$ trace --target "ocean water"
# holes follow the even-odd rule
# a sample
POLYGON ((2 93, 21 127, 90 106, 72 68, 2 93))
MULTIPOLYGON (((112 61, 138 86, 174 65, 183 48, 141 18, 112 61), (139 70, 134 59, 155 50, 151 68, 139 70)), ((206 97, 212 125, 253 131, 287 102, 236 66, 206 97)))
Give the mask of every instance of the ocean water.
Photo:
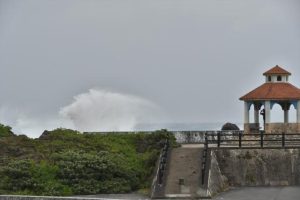
MULTIPOLYGON (((170 131, 197 131, 216 130, 221 130, 222 126, 227 122, 219 122, 215 123, 141 123, 136 125, 135 127, 135 131, 151 131, 163 129, 166 129, 170 131)), ((234 123, 241 129, 242 129, 243 125, 242 123, 234 123)))

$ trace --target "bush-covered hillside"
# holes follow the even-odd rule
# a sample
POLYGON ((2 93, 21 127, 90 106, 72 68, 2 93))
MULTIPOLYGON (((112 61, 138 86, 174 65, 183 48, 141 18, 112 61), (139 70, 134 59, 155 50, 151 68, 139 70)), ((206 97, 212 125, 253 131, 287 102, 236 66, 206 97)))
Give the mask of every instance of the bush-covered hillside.
POLYGON ((45 131, 41 137, 37 139, 31 139, 24 136, 17 136, 12 133, 10 128, 2 125, 0 127, 0 194, 61 195, 93 194, 102 193, 123 193, 145 188, 149 188, 154 167, 164 140, 168 137, 167 131, 158 131, 151 134, 144 133, 112 134, 83 134, 73 130, 65 129, 58 129, 51 131, 45 131))
POLYGON ((0 124, 0 137, 4 137, 13 136, 14 135, 12 131, 11 130, 12 128, 11 127, 0 124))

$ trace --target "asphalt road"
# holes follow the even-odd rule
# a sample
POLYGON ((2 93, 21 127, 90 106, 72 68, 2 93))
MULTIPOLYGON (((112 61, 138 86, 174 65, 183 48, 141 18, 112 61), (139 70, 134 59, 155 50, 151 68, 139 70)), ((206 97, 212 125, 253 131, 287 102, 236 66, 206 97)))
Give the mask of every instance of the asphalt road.
POLYGON ((133 194, 104 194, 92 195, 76 196, 76 197, 93 198, 97 198, 105 200, 147 200, 151 199, 147 196, 139 194, 131 193, 133 194))
MULTIPOLYGON (((243 187, 232 189, 226 192, 224 192, 213 198, 212 200, 300 200, 300 189, 299 185, 298 187, 287 186, 285 187, 243 187)), ((109 195, 93 195, 83 196, 86 198, 102 198, 105 200, 109 200, 107 199, 114 200, 149 200, 149 197, 143 195, 137 194, 111 194, 109 195)))
POLYGON ((259 200, 300 200, 300 187, 242 187, 240 188, 236 188, 220 194, 217 196, 212 199, 214 200, 254 200, 252 199, 259 200))

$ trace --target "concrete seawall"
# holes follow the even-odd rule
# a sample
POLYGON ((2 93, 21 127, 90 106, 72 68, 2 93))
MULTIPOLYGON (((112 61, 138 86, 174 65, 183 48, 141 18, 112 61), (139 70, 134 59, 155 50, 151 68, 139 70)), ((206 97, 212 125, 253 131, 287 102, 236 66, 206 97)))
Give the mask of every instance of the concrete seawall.
MULTIPOLYGON (((235 134, 239 134, 239 133, 243 134, 244 131, 226 131, 214 130, 210 130, 208 131, 168 131, 172 134, 173 134, 176 139, 176 143, 177 142, 181 144, 194 143, 204 143, 205 141, 205 134, 215 135, 215 137, 210 136, 209 139, 216 139, 216 136, 218 132, 222 132, 220 133, 230 135, 235 134)), ((116 132, 114 132, 85 132, 85 134, 112 134, 116 132)), ((138 133, 140 133, 137 131, 135 132, 118 132, 118 134, 138 133)), ((142 131, 140 132, 149 133, 153 133, 153 131, 142 131)))
POLYGON ((211 151, 211 167, 209 172, 208 189, 209 193, 212 195, 219 193, 226 190, 231 187, 244 186, 287 186, 300 185, 300 149, 250 149, 216 149, 211 151))
POLYGON ((49 196, 35 196, 17 195, 0 195, 0 200, 146 200, 150 199, 150 198, 144 195, 134 194, 101 194, 97 195, 79 196, 73 197, 69 197, 49 196))
POLYGON ((0 200, 106 200, 106 198, 95 198, 77 197, 61 197, 43 196, 34 196, 16 195, 0 195, 0 200))

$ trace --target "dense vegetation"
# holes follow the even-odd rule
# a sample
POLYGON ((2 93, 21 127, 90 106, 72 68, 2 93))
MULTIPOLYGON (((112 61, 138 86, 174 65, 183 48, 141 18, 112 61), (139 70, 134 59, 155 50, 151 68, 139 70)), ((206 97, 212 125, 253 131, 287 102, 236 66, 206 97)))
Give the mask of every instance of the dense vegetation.
POLYGON ((12 131, 11 130, 12 128, 11 127, 0 124, 0 137, 4 137, 13 136, 14 135, 12 131))
POLYGON ((56 195, 69 195, 86 194, 109 193, 123 193, 145 188, 149 188, 154 167, 164 140, 170 135, 165 131, 157 131, 151 134, 147 133, 109 134, 83 134, 74 130, 64 129, 58 129, 51 131, 45 131, 41 137, 37 139, 31 139, 23 135, 16 136, 11 131, 11 127, 0 125, 0 194, 56 195))

